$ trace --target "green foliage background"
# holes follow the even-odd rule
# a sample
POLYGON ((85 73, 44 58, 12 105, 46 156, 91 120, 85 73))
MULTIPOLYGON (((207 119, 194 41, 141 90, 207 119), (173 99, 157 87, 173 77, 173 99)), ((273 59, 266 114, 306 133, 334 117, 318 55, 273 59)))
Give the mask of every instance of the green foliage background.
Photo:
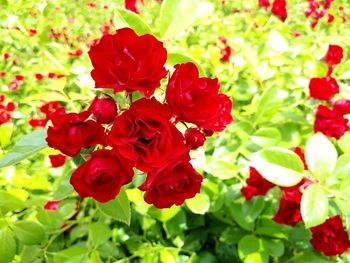
MULTIPOLYGON (((341 88, 340 97, 350 99, 350 27, 337 16, 338 7, 342 5, 350 12, 350 3, 346 0, 336 0, 330 12, 336 15, 335 23, 327 24, 325 19, 313 30, 303 13, 308 1, 288 0, 288 18, 285 24, 258 6, 256 0, 238 1, 232 0, 223 5, 217 0, 193 0, 165 1, 163 8, 156 1, 146 0, 139 16, 124 10, 122 1, 96 1, 97 8, 87 6, 88 1, 11 1, 1 0, 0 5, 0 54, 8 53, 19 62, 17 66, 0 59, 0 70, 8 74, 0 80, 1 93, 18 105, 12 122, 0 126, 0 157, 10 152, 0 163, 0 262, 158 262, 350 262, 350 252, 336 258, 327 258, 315 252, 309 243, 310 232, 301 224, 294 228, 276 224, 271 219, 278 206, 279 189, 272 189, 265 198, 258 197, 247 203, 239 192, 248 174, 249 161, 252 153, 273 146, 292 148, 298 146, 305 148, 306 143, 313 134, 313 117, 317 102, 309 99, 307 86, 310 78, 325 75, 327 68, 320 60, 325 54, 329 44, 338 44, 344 47, 345 57, 334 73, 341 88), (77 36, 89 41, 100 36, 99 27, 112 18, 116 28, 130 26, 140 34, 152 33, 163 40, 168 51, 168 65, 190 61, 196 62, 203 76, 220 78, 221 90, 232 98, 234 105, 233 114, 235 121, 226 131, 210 138, 203 149, 193 152, 194 164, 204 177, 201 193, 181 207, 159 210, 146 204, 137 187, 145 176, 136 173, 134 182, 123 190, 117 199, 104 206, 90 199, 80 200, 69 184, 69 176, 79 160, 69 161, 63 168, 51 169, 47 155, 57 153, 44 145, 45 131, 38 131, 23 140, 23 135, 33 132, 27 121, 33 116, 38 116, 38 107, 45 101, 59 100, 68 110, 75 111, 85 108, 97 92, 89 75, 91 68, 86 46, 76 41, 77 36), (230 63, 221 63, 219 36, 226 37, 233 51, 230 63), (25 75, 24 84, 15 92, 9 91, 7 86, 15 74, 25 75), (34 73, 64 73, 64 79, 35 81, 34 73), (66 33, 74 47, 69 46, 63 38, 57 41, 47 37, 51 28, 66 33), (46 200, 63 200, 56 212, 43 210, 46 200), (82 47, 83 55, 77 58, 67 55, 82 47), (32 27, 39 33, 31 38, 26 31, 32 27), (78 199, 80 203, 78 217, 72 219, 78 199), (293 31, 301 32, 300 38, 293 37, 293 31), (25 158, 37 151, 41 153, 25 158), (93 36, 87 40, 86 33, 93 36), (107 4, 108 10, 102 9, 107 4)), ((338 206, 330 201, 330 213, 341 213, 348 229, 350 229, 349 211, 350 203, 349 189, 350 137, 349 131, 338 141, 332 141, 341 159, 337 172, 331 175, 332 182, 327 187, 345 197, 338 206)), ((122 104, 128 102, 123 94, 118 94, 118 101, 122 104)), ((166 89, 165 80, 160 90, 166 89)))

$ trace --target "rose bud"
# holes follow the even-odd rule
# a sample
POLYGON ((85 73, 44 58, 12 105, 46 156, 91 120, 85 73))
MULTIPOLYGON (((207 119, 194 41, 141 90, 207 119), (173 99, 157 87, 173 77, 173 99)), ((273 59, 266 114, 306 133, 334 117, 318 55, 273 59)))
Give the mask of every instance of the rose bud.
POLYGON ((204 145, 206 138, 205 136, 199 129, 195 128, 190 128, 189 130, 188 128, 185 134, 186 145, 188 146, 193 150, 198 148, 204 145))
POLYGON ((113 98, 109 97, 103 98, 95 97, 90 106, 88 109, 89 112, 94 115, 95 118, 98 123, 105 124, 112 123, 116 117, 118 112, 118 107, 113 98))
POLYGON ((66 156, 65 156, 61 154, 56 154, 58 155, 49 155, 49 157, 52 167, 56 168, 59 167, 63 166, 64 165, 66 160, 66 156))
POLYGON ((331 67, 340 63, 343 57, 343 50, 341 46, 335 45, 329 45, 327 53, 324 59, 324 61, 329 65, 327 66, 331 67))
POLYGON ((333 109, 341 114, 345 115, 350 114, 350 100, 344 99, 340 99, 336 101, 335 102, 333 105, 333 109))
POLYGON ((78 193, 80 197, 91 197, 100 202, 104 203, 114 199, 118 194, 122 186, 128 183, 132 180, 134 174, 131 161, 129 162, 111 150, 98 150, 92 153, 91 158, 75 170, 71 177, 70 182, 74 188, 78 193))

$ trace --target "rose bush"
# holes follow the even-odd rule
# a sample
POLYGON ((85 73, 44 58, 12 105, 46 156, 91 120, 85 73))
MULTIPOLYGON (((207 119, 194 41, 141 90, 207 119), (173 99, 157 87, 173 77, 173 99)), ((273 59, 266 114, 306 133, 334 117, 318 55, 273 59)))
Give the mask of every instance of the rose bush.
POLYGON ((349 221, 350 106, 349 69, 349 2, 344 0, 331 1, 261 0, 236 1, 198 0, 98 1, 80 0, 71 2, 53 1, 32 1, 20 4, 5 0, 0 3, 0 141, 0 262, 272 262, 350 262, 349 221))

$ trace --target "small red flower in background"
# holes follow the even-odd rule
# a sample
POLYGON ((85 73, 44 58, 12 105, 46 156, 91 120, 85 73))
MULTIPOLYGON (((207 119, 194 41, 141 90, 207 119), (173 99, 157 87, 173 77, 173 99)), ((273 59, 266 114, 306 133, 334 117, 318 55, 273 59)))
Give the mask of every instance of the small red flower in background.
POLYGON ((287 19, 287 9, 286 4, 287 6, 286 0, 274 0, 273 4, 272 5, 271 12, 275 15, 279 17, 283 22, 287 19))
POLYGON ((3 58, 4 56, 4 60, 7 60, 11 57, 9 53, 4 53, 3 58))
POLYGON ((342 254, 350 247, 350 243, 348 235, 343 226, 342 220, 340 216, 336 215, 328 219, 322 224, 318 226, 311 228, 312 236, 310 242, 317 251, 322 253, 327 256, 333 256, 342 254))
POLYGON ((15 80, 18 81, 23 81, 24 80, 24 76, 22 75, 15 75, 15 80))
POLYGON ((105 145, 105 136, 104 129, 101 125, 96 122, 92 120, 88 119, 90 113, 86 111, 79 113, 61 113, 56 111, 51 117, 51 120, 53 125, 48 128, 46 140, 49 146, 55 149, 59 150, 63 153, 69 156, 74 156, 78 154, 82 148, 89 148, 97 144, 105 145))
POLYGON ((324 60, 328 65, 328 67, 332 67, 335 65, 341 64, 340 63, 343 57, 343 48, 337 45, 329 45, 327 53, 324 59, 324 60))
POLYGON ((72 52, 68 52, 68 55, 74 57, 80 57, 83 53, 84 52, 80 49, 75 50, 77 51, 72 52))
POLYGON ((11 112, 13 112, 16 108, 16 107, 15 103, 11 102, 7 102, 9 103, 5 104, 5 95, 0 95, 0 125, 11 121, 11 112))
POLYGON ((95 97, 88 109, 88 110, 95 118, 98 123, 103 124, 108 124, 113 122, 117 115, 118 111, 118 107, 114 100, 110 97, 101 98, 97 97, 95 97))
POLYGON ((44 210, 55 211, 58 209, 58 204, 59 206, 60 201, 48 201, 45 205, 44 207, 46 209, 44 210))
POLYGON ((271 5, 270 4, 269 0, 258 0, 258 3, 260 7, 264 7, 267 8, 271 5))
POLYGON ((168 162, 165 166, 152 170, 149 172, 145 182, 139 187, 140 190, 145 191, 144 199, 148 204, 152 204, 158 208, 167 208, 173 205, 181 205, 186 199, 194 197, 200 190, 201 184, 203 179, 201 175, 197 172, 195 170, 189 162, 190 158, 187 154, 178 156, 178 158, 168 162))
POLYGON ((188 146, 193 150, 198 148, 204 145, 206 138, 205 136, 199 129, 195 128, 191 128, 186 130, 185 135, 186 145, 188 146))
POLYGON ((0 73, 0 77, 5 77, 6 76, 6 72, 2 71, 0 73))
POLYGON ((91 73, 92 78, 95 79, 95 88, 112 88, 116 92, 125 91, 129 92, 138 91, 142 92, 146 97, 150 97, 154 92, 154 90, 160 86, 160 80, 166 76, 167 72, 164 67, 167 57, 167 52, 162 43, 153 36, 148 34, 139 36, 129 28, 124 28, 116 31, 115 35, 105 34, 98 43, 90 48, 89 55, 94 68, 91 73))
POLYGON ((252 199, 252 197, 257 196, 265 196, 269 189, 273 188, 275 185, 272 183, 266 180, 255 168, 251 167, 250 168, 250 175, 248 179, 246 181, 247 186, 246 186, 241 189, 241 193, 248 201, 252 199))
POLYGON ((221 56, 220 61, 223 62, 229 62, 231 56, 232 50, 232 49, 227 43, 227 39, 222 37, 219 37, 219 39, 223 45, 223 47, 220 52, 221 52, 221 56))
MULTIPOLYGON (((125 0, 125 9, 129 10, 137 14, 139 14, 139 9, 138 11, 137 4, 138 0, 125 0)), ((143 5, 144 0, 140 0, 143 5)))
POLYGON ((65 108, 64 108, 60 105, 58 101, 53 101, 51 102, 47 102, 45 103, 39 108, 40 112, 44 114, 45 116, 45 118, 31 118, 29 122, 29 125, 34 128, 45 127, 47 123, 51 118, 52 114, 57 111, 58 112, 62 113, 61 114, 65 113, 65 108))
POLYGON ((344 118, 343 114, 333 109, 333 110, 323 105, 319 105, 316 112, 316 116, 314 126, 314 133, 321 132, 328 137, 333 137, 337 139, 339 139, 343 136, 345 132, 349 130, 350 128, 348 125, 348 119, 344 118))
POLYGON ((321 100, 330 101, 335 94, 339 93, 339 86, 337 82, 333 77, 327 76, 328 77, 316 78, 312 78, 309 83, 309 86, 310 96, 315 99, 321 100))
POLYGON ((36 79, 40 81, 41 79, 42 81, 44 77, 45 76, 40 73, 36 73, 35 76, 36 79))
POLYGON ((92 153, 91 158, 80 166, 73 173, 70 181, 74 188, 82 198, 87 197, 92 197, 96 200, 103 203, 107 202, 115 198, 118 194, 122 186, 132 181, 134 173, 132 168, 132 164, 112 151, 106 150, 98 150, 92 153))
POLYGON ((37 34, 37 30, 35 29, 29 29, 28 32, 29 32, 29 36, 35 36, 37 34))
POLYGON ((49 157, 52 167, 56 168, 60 167, 64 165, 66 160, 66 156, 65 156, 61 154, 56 154, 58 155, 49 155, 49 157))
POLYGON ((195 64, 191 63, 181 64, 175 65, 175 71, 169 81, 166 92, 166 101, 176 117, 177 121, 189 122, 194 124, 203 129, 214 131, 221 131, 225 129, 225 127, 233 121, 231 114, 232 104, 231 100, 226 95, 218 93, 220 86, 217 79, 204 78, 200 78, 198 70, 195 64))

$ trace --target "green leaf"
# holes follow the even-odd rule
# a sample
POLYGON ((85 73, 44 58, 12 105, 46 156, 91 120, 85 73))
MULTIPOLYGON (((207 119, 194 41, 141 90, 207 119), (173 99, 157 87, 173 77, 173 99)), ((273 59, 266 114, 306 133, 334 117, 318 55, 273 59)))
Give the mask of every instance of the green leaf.
POLYGON ((301 212, 304 223, 307 228, 313 227, 322 224, 327 219, 329 207, 329 204, 327 196, 323 189, 316 184, 313 184, 306 188, 303 194, 301 202, 301 212))
POLYGON ((104 243, 105 242, 110 238, 111 234, 111 232, 109 228, 106 224, 100 222, 96 222, 89 225, 89 238, 93 243, 96 247, 97 246, 104 243))
POLYGON ((260 246, 260 241, 256 236, 252 235, 246 235, 239 241, 238 245, 238 249, 239 257, 242 259, 251 254, 258 251, 260 246))
POLYGON ((306 146, 305 154, 306 162, 309 168, 313 173, 316 178, 320 179, 324 179, 332 173, 335 167, 337 158, 337 152, 335 148, 331 142, 321 133, 317 133, 311 137, 306 146))
POLYGON ((56 211, 48 211, 41 209, 40 208, 37 214, 37 218, 40 223, 44 225, 48 228, 55 230, 59 229, 65 222, 65 221, 62 215, 56 211))
POLYGON ((282 100, 279 96, 279 94, 277 88, 273 86, 270 87, 266 89, 265 89, 263 93, 259 99, 257 105, 255 122, 257 123, 261 123, 266 121, 270 121, 270 120, 273 116, 279 112, 279 108, 280 108, 282 104, 282 100))
POLYGON ((132 12, 128 11, 124 9, 119 9, 118 7, 117 11, 126 24, 131 28, 139 35, 148 34, 152 34, 152 30, 151 29, 143 19, 138 15, 132 12))
POLYGON ((23 246, 23 250, 21 251, 20 258, 20 262, 23 263, 32 263, 37 259, 39 254, 41 250, 40 251, 40 246, 36 245, 32 245, 34 246, 23 246))
POLYGON ((151 205, 148 209, 147 214, 149 214, 151 217, 156 219, 162 222, 166 222, 176 216, 181 209, 177 206, 173 206, 169 208, 161 209, 156 208, 152 206, 151 205))
POLYGON ((345 178, 349 175, 350 167, 350 154, 346 154, 341 156, 340 156, 338 160, 336 162, 335 168, 332 174, 332 177, 339 179, 341 179, 345 178))
POLYGON ((346 133, 337 141, 338 145, 343 152, 346 153, 350 153, 350 133, 348 133, 350 132, 346 133))
POLYGON ((106 203, 98 203, 97 201, 97 205, 102 212, 107 215, 115 219, 128 225, 130 224, 131 213, 130 204, 124 189, 121 189, 121 190, 117 197, 113 200, 106 203))
POLYGON ((26 207, 25 203, 21 200, 14 196, 4 191, 0 191, 0 210, 2 214, 5 214, 10 211, 21 210, 26 207))
POLYGON ((98 251, 94 250, 91 254, 90 259, 91 263, 103 263, 103 261, 101 259, 98 251))
POLYGON ((251 155, 252 166, 266 179, 271 182, 277 185, 282 186, 293 186, 297 184, 302 180, 303 176, 304 166, 301 160, 298 155, 291 151, 283 148, 276 147, 272 147, 267 149, 264 149, 251 155))
POLYGON ((13 130, 13 124, 11 123, 5 123, 0 125, 0 135, 1 133, 0 140, 0 144, 1 148, 4 148, 10 144, 11 140, 11 138, 13 130))
POLYGON ((162 39, 167 39, 178 36, 178 34, 182 32, 188 28, 192 23, 196 11, 198 6, 198 0, 176 0, 178 1, 170 0, 164 0, 161 7, 159 23, 160 27, 160 35, 162 39))
POLYGON ((249 255, 245 258, 243 262, 246 263, 268 263, 269 261, 269 256, 264 252, 256 252, 249 255))
POLYGON ((264 238, 266 239, 262 239, 262 244, 264 248, 265 251, 269 253, 268 254, 274 257, 281 257, 284 253, 285 249, 284 247, 284 243, 279 239, 268 239, 264 238))
POLYGON ((42 226, 39 224, 35 222, 29 221, 20 221, 15 223, 13 227, 14 233, 14 234, 23 244, 28 245, 33 245, 38 244, 42 242, 45 236, 44 230, 42 226))
POLYGON ((11 262, 14 257, 16 253, 16 244, 15 239, 12 232, 7 226, 0 228, 0 263, 6 263, 11 262))
POLYGON ((175 66, 173 65, 180 64, 190 62, 194 63, 197 67, 201 76, 204 76, 205 74, 203 69, 199 63, 193 58, 187 55, 181 54, 183 53, 179 53, 173 52, 175 53, 168 53, 168 56, 166 64, 170 66, 175 66))
POLYGON ((270 147, 276 145, 281 139, 281 134, 278 129, 274 128, 262 128, 257 131, 250 137, 253 142, 261 147, 270 147))
POLYGON ((200 193, 197 193, 195 197, 187 200, 185 202, 187 206, 193 213, 198 214, 204 214, 209 210, 210 204, 210 200, 208 195, 200 193))
POLYGON ((37 130, 27 135, 18 142, 15 145, 0 161, 0 168, 7 167, 5 166, 13 165, 30 156, 38 152, 47 147, 47 143, 46 143, 45 139, 47 135, 45 129, 40 129, 42 130, 37 130))

